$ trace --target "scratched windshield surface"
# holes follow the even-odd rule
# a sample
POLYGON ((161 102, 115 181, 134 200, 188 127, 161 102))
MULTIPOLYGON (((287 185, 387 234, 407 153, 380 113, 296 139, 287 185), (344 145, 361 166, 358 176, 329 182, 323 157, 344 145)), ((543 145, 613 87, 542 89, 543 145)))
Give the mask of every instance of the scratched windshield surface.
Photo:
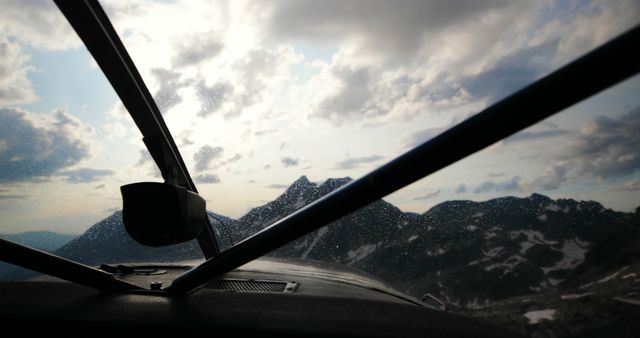
MULTIPOLYGON (((639 5, 633 1, 605 2, 428 2, 248 2, 149 1, 135 2, 103 1, 104 6, 156 100, 208 208, 221 247, 225 249, 430 138, 640 22, 639 5)), ((493 322, 529 335, 581 336, 606 331, 617 337, 634 331, 638 310, 638 209, 640 205, 638 141, 640 81, 637 76, 269 254, 273 256, 334 263, 367 272, 388 285, 421 300, 427 293, 444 300, 452 311, 493 322)), ((0 124, 1 236, 35 246, 31 231, 47 231, 47 236, 67 235, 50 250, 85 263, 180 261, 201 257, 194 242, 153 251, 143 250, 125 234, 121 220, 119 185, 140 181, 162 181, 127 113, 67 23, 49 2, 6 2, 0 31, 0 110, 8 123, 0 124), (14 137, 25 126, 34 130, 14 137), (87 74, 73 77, 78 66, 87 74), (26 21, 25 12, 40 19, 26 21)))

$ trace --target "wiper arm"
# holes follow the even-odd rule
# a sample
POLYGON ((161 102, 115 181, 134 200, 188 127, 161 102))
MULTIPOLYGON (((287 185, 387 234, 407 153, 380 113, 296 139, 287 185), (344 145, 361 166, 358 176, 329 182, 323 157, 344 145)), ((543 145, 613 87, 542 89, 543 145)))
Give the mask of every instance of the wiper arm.
MULTIPOLYGON (((155 102, 117 33, 111 24, 106 14, 98 2, 94 0, 55 0, 56 4, 79 36, 109 81, 141 132, 146 146, 161 172, 165 182, 183 187, 197 194, 197 189, 187 169, 176 145, 155 102)), ((205 258, 211 258, 218 254, 219 250, 214 233, 207 217, 207 225, 197 239, 205 258)))
POLYGON ((8 241, 0 238, 0 260, 32 270, 86 286, 105 292, 120 292, 143 289, 143 288, 115 278, 112 274, 51 254, 8 241))
POLYGON ((193 269, 176 278, 167 291, 185 293, 219 275, 232 270, 285 244, 317 229, 449 165, 607 88, 639 72, 640 68, 640 26, 633 29, 508 97, 359 179, 291 214, 193 269))

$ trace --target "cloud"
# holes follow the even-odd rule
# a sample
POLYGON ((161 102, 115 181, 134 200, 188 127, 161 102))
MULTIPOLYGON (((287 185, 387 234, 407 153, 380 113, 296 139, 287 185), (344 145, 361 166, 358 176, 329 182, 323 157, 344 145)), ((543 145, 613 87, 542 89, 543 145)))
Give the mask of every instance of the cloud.
POLYGON ((59 110, 52 114, 34 114, 20 109, 0 108, 0 182, 11 182, 50 177, 59 170, 72 166, 89 157, 91 148, 86 134, 91 132, 91 127, 83 123, 64 109, 59 110))
POLYGON ((285 184, 272 184, 268 186, 267 187, 267 188, 274 189, 287 189, 289 186, 285 184))
POLYGON ((40 49, 55 50, 62 50, 77 47, 82 45, 81 41, 75 33, 65 18, 52 1, 36 1, 4 0, 0 14, 0 22, 3 22, 2 29, 3 33, 10 37, 17 37, 23 42, 27 44, 40 49))
POLYGON ((424 200, 436 198, 440 194, 441 190, 439 188, 438 190, 427 193, 423 195, 414 197, 413 199, 416 200, 424 200))
MULTIPOLYGON (((254 135, 259 137, 260 136, 261 136, 273 133, 277 131, 277 129, 267 129, 263 130, 259 130, 254 132, 254 135)), ((282 142, 280 148, 281 149, 283 148, 284 142, 282 142)))
POLYGON ((106 185, 105 184, 102 184, 92 187, 97 190, 106 188, 106 185))
POLYGON ((196 144, 195 143, 191 138, 193 131, 194 130, 186 130, 177 135, 177 139, 179 142, 178 147, 181 149, 190 145, 196 144))
POLYGON ((563 152, 562 159, 569 168, 575 167, 576 174, 591 177, 597 177, 605 179, 623 177, 635 173, 640 167, 640 156, 638 152, 640 146, 640 105, 620 116, 615 117, 599 116, 583 126, 580 131, 568 140, 567 151, 563 152))
POLYGON ((209 168, 210 163, 212 160, 220 158, 222 156, 223 148, 218 146, 219 147, 214 147, 207 145, 200 148, 194 155, 195 167, 196 171, 203 171, 209 168))
POLYGON ((156 79, 159 84, 159 88, 153 96, 161 112, 164 113, 171 108, 182 102, 182 97, 178 94, 178 90, 186 86, 184 82, 180 81, 181 74, 175 71, 159 68, 151 68, 151 73, 156 79))
POLYGON ((242 159, 242 156, 238 153, 235 154, 235 155, 230 158, 227 159, 220 162, 218 165, 214 166, 214 169, 221 167, 223 167, 229 164, 237 162, 242 159))
POLYGON ((538 46, 526 47, 515 51, 496 60, 493 65, 477 74, 471 76, 465 77, 460 80, 460 86, 472 96, 476 98, 486 99, 489 104, 506 97, 529 84, 543 75, 549 68, 548 60, 552 58, 557 48, 558 40, 553 40, 538 46))
POLYGON ((433 128, 428 128, 424 129, 414 132, 405 139, 404 144, 409 148, 413 148, 437 136, 443 132, 448 128, 445 127, 437 127, 433 128))
POLYGON ((206 86, 204 79, 198 82, 196 88, 196 92, 201 104, 201 109, 199 116, 205 117, 218 111, 229 97, 234 91, 234 86, 227 82, 222 82, 216 83, 211 86, 206 86))
POLYGON ((284 38, 299 39, 321 43, 339 40, 349 40, 355 45, 354 49, 365 55, 374 54, 390 54, 396 57, 413 55, 418 52, 427 37, 443 30, 448 27, 455 27, 467 21, 467 18, 478 18, 511 4, 507 1, 480 2, 469 0, 458 1, 454 3, 431 1, 354 1, 347 3, 337 0, 321 1, 307 0, 305 1, 282 1, 270 2, 272 14, 268 27, 273 35, 284 38))
POLYGON ((549 129, 551 130, 533 131, 522 131, 503 140, 504 143, 510 143, 542 139, 551 138, 560 136, 564 136, 572 132, 566 129, 549 129))
POLYGON ((107 176, 110 176, 114 174, 114 172, 110 170, 105 170, 89 168, 81 168, 59 172, 57 175, 64 177, 66 177, 66 181, 70 183, 85 183, 94 182, 99 180, 107 176))
POLYGON ((467 189, 465 184, 461 184, 456 188, 455 192, 458 193, 464 193, 468 190, 467 189))
POLYGON ((107 123, 102 125, 102 129, 107 136, 108 137, 114 139, 120 139, 125 137, 127 133, 128 129, 128 127, 122 123, 118 122, 110 122, 112 123, 107 123))
POLYGON ((543 175, 534 179, 532 183, 535 187, 539 187, 545 190, 555 190, 559 188, 563 183, 567 181, 567 171, 566 164, 557 164, 548 167, 543 175))
POLYGON ((140 152, 140 158, 136 164, 134 165, 139 166, 140 166, 144 165, 148 163, 152 163, 153 161, 153 159, 151 155, 148 151, 147 149, 141 149, 140 152))
POLYGON ((299 163, 299 161, 300 160, 289 157, 285 157, 281 158, 281 163, 286 167, 297 166, 299 163))
POLYGON ((503 181, 498 181, 488 180, 483 182, 478 185, 474 191, 475 194, 483 193, 496 192, 510 192, 519 190, 520 186, 519 182, 521 181, 520 176, 515 176, 510 179, 503 181))
POLYGON ((361 164, 373 163, 379 161, 383 159, 383 157, 378 155, 371 155, 373 156, 357 157, 351 158, 338 162, 335 169, 340 169, 344 170, 357 168, 361 164))
POLYGON ((327 119, 338 125, 347 120, 360 117, 367 117, 380 115, 385 112, 377 103, 377 101, 372 99, 376 94, 376 88, 372 78, 372 69, 364 67, 356 68, 346 65, 335 65, 330 70, 335 82, 334 87, 339 88, 323 98, 317 106, 316 110, 312 113, 311 117, 319 117, 327 119))
POLYGON ((23 200, 28 198, 28 195, 24 194, 19 194, 12 190, 3 188, 0 188, 0 201, 7 200, 23 200))
POLYGON ((2 32, 0 32, 0 106, 6 106, 22 104, 34 102, 37 98, 33 87, 27 75, 34 69, 29 64, 29 55, 24 53, 18 43, 12 42, 2 36, 2 32))
POLYGON ((635 191, 639 191, 640 189, 640 181, 639 179, 635 179, 624 183, 623 187, 622 185, 622 190, 633 192, 635 191))
POLYGON ((214 174, 202 174, 194 177, 194 181, 197 183, 204 184, 208 184, 219 183, 221 182, 218 176, 214 174))
POLYGON ((216 39, 214 32, 200 32, 189 37, 186 37, 176 45, 177 54, 172 58, 172 65, 176 67, 180 67, 196 65, 204 60, 208 60, 219 54, 223 47, 223 43, 216 39))
POLYGON ((533 186, 548 190, 558 189, 561 185, 571 179, 587 178, 594 178, 608 180, 623 178, 635 174, 640 168, 640 157, 637 152, 640 147, 640 134, 636 131, 640 130, 640 105, 620 115, 612 117, 604 116, 598 116, 584 124, 579 131, 570 134, 560 155, 554 158, 555 163, 549 166, 541 176, 535 178, 530 182, 533 186))

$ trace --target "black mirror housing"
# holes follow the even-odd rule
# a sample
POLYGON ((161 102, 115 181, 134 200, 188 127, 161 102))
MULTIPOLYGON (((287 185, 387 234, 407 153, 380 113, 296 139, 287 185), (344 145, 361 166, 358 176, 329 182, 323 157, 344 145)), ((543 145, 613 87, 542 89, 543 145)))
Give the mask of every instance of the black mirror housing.
POLYGON ((143 182, 125 185, 120 188, 123 200, 123 221, 125 229, 132 238, 141 244, 153 247, 159 247, 186 242, 197 238, 208 223, 206 219, 206 201, 197 194, 181 187, 165 183, 151 182, 143 182))

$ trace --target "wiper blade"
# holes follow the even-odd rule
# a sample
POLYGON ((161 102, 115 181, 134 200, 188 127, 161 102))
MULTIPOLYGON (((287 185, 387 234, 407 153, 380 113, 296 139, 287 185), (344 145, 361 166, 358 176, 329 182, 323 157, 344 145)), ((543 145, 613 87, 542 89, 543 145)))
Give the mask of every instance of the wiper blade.
POLYGON ((120 292, 143 289, 143 288, 115 278, 112 274, 51 254, 31 248, 2 239, 0 239, 0 260, 32 270, 86 286, 97 289, 104 292, 120 292))
POLYGON ((178 293, 187 292, 226 272, 230 271, 283 245, 317 229, 486 147, 566 108, 635 74, 640 70, 640 25, 508 97, 359 179, 289 215, 175 279, 166 290, 178 293))
MULTIPOLYGON (((165 182, 181 186, 197 194, 197 189, 187 169, 176 145, 155 102, 117 33, 111 24, 105 12, 96 0, 55 0, 56 4, 79 36, 107 78, 125 106, 144 137, 143 141, 161 172, 165 182)), ((218 254, 219 250, 211 224, 207 224, 197 239, 205 258, 211 258, 218 254)))

